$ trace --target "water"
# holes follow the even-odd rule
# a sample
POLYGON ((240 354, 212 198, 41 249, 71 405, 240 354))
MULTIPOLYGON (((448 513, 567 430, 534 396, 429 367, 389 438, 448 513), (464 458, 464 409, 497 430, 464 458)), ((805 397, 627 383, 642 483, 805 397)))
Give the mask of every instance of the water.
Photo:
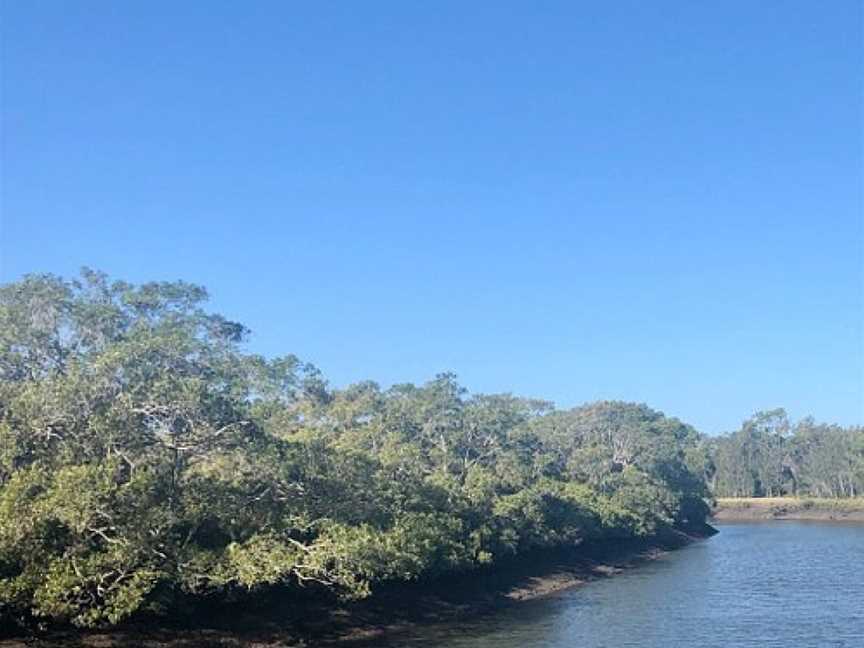
POLYGON ((412 636, 396 638, 387 646, 413 648, 620 648, 624 647, 667 648, 694 646, 699 648, 764 647, 791 648, 864 647, 864 524, 819 523, 786 521, 720 525, 718 535, 627 572, 569 591, 554 598, 525 603, 470 623, 424 629, 412 636))

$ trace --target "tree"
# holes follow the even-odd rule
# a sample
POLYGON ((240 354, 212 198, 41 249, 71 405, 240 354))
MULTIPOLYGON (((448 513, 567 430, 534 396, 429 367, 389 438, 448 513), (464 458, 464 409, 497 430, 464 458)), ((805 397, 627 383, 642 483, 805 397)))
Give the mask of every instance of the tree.
MULTIPOLYGON (((432 578, 442 573, 475 568, 516 552, 615 537, 630 537, 701 524, 707 513, 701 438, 691 427, 642 405, 603 402, 561 412, 545 402, 504 395, 472 395, 449 373, 422 385, 402 384, 383 391, 372 381, 332 390, 317 369, 293 356, 268 359, 244 351, 245 326, 205 310, 206 290, 180 281, 130 285, 86 269, 76 281, 40 274, 0 287, 0 614, 25 622, 34 617, 89 626, 115 622, 183 595, 216 598, 274 586, 300 591, 311 582, 340 596, 363 596, 383 580, 432 578)), ((839 488, 846 491, 861 465, 850 463, 839 488)))
POLYGON ((853 497, 861 493, 864 488, 860 467, 862 428, 845 428, 817 423, 809 416, 792 426, 782 409, 759 412, 743 423, 739 431, 712 441, 707 446, 716 469, 712 481, 712 490, 717 496, 747 496, 808 495, 822 497, 853 497))

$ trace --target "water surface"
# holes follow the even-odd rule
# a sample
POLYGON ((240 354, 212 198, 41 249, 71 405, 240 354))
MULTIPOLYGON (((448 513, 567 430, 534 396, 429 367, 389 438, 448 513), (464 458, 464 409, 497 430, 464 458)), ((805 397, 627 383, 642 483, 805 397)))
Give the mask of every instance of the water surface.
POLYGON ((761 647, 793 648, 864 647, 864 524, 777 521, 718 525, 720 534, 630 571, 571 590, 554 598, 524 603, 472 622, 421 630, 411 636, 395 638, 387 645, 420 648, 567 648, 672 648, 686 645, 700 648, 761 647))

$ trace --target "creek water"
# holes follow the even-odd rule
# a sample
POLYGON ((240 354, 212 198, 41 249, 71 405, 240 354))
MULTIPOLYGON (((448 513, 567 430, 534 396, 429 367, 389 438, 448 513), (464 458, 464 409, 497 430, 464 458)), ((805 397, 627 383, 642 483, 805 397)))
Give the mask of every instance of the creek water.
POLYGON ((776 647, 789 648, 864 647, 864 524, 778 521, 718 524, 719 534, 633 569, 545 599, 528 602, 487 615, 470 622, 417 629, 413 634, 395 637, 380 645, 411 648, 575 648, 776 647))

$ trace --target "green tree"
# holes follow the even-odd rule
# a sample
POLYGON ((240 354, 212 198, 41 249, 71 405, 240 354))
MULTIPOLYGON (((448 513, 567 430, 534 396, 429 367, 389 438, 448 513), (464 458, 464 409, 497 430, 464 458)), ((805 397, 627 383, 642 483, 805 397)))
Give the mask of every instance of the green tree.
MULTIPOLYGON (((24 621, 36 617, 88 626, 117 622, 140 610, 169 605, 175 596, 225 597, 264 587, 301 588, 313 583, 343 596, 363 596, 383 580, 427 578, 483 565, 520 551, 656 533, 703 523, 707 512, 704 476, 714 469, 700 436, 691 427, 644 406, 610 401, 558 412, 549 403, 506 395, 472 395, 449 373, 422 385, 403 384, 384 390, 372 381, 332 390, 316 368, 292 356, 268 359, 244 351, 245 326, 205 310, 206 290, 179 281, 130 285, 88 270, 72 282, 48 275, 29 276, 0 288, 0 614, 24 621)), ((861 472, 861 462, 844 464, 842 481, 825 487, 849 492, 861 472)), ((827 451, 810 459, 835 462, 827 451)), ((802 472, 815 470, 804 460, 802 472)))

